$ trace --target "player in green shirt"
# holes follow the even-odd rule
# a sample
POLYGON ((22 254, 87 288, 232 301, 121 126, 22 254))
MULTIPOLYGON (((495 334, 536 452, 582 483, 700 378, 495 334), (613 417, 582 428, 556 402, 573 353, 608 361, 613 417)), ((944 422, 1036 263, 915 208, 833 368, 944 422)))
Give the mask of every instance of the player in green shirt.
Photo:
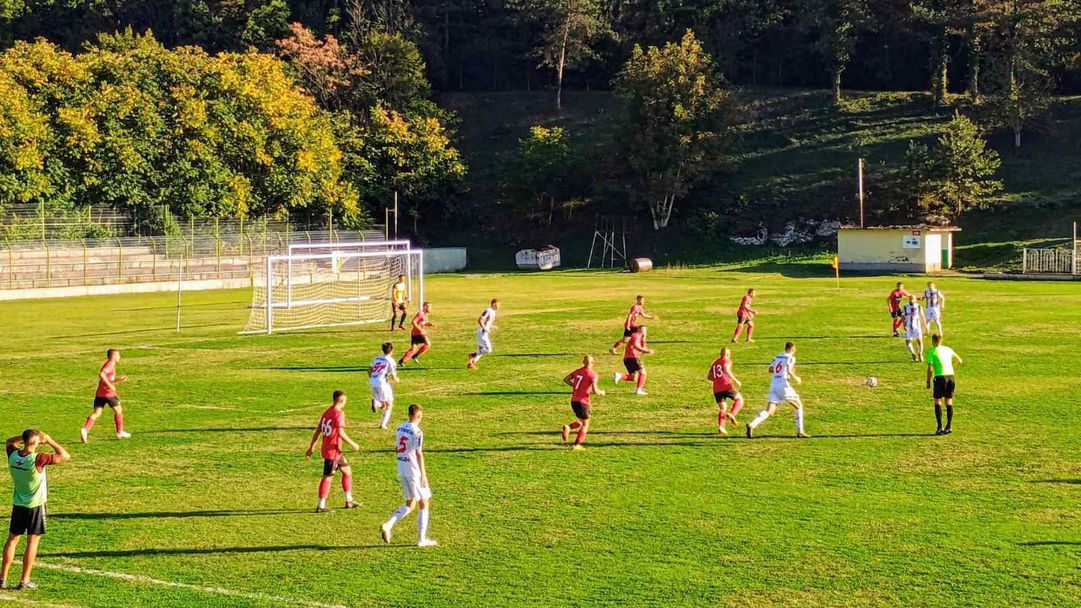
POLYGON ((47 490, 46 466, 66 463, 70 458, 69 452, 47 435, 31 428, 6 441, 7 464, 14 484, 13 505, 8 539, 4 547, 0 577, 0 590, 6 586, 6 580, 14 560, 17 544, 24 533, 28 537, 19 589, 36 589, 30 579, 41 535, 45 534, 47 490), (53 453, 39 453, 38 448, 44 443, 52 448, 53 453))
POLYGON ((952 432, 952 422, 954 411, 954 394, 955 390, 954 367, 954 360, 959 364, 963 363, 962 359, 949 347, 941 344, 942 339, 940 335, 936 334, 931 337, 932 347, 927 353, 926 358, 927 364, 926 387, 933 390, 933 396, 937 426, 936 435, 944 435, 952 432), (942 426, 942 405, 944 400, 946 407, 947 418, 946 427, 942 426))

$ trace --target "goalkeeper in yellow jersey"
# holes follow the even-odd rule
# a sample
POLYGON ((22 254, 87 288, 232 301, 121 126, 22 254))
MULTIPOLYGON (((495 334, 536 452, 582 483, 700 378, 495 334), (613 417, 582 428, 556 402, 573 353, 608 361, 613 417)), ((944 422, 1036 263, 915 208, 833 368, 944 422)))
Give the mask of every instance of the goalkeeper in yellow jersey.
POLYGON ((404 323, 407 317, 407 285, 405 275, 399 275, 397 282, 391 287, 391 297, 392 317, 389 330, 394 331, 397 323, 397 329, 405 330, 404 323), (401 313, 400 320, 398 318, 399 311, 401 313))

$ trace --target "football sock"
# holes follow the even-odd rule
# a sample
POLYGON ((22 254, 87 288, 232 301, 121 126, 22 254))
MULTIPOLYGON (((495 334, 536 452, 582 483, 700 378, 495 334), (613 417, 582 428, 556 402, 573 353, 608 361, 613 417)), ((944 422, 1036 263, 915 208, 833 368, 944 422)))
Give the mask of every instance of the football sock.
POLYGON ((796 427, 798 433, 804 433, 804 411, 802 407, 796 409, 796 427))
POLYGON ((954 411, 954 407, 951 405, 947 405, 946 408, 947 417, 946 428, 952 428, 952 422, 954 411))
POLYGON ((328 497, 331 485, 331 478, 324 478, 320 481, 319 488, 319 497, 320 501, 325 503, 326 498, 328 497))
POLYGON ((643 389, 644 385, 646 381, 646 371, 642 370, 638 372, 637 389, 639 390, 643 389))
POLYGON ((627 382, 625 381, 630 381, 633 379, 633 375, 629 373, 623 373, 625 374, 621 374, 621 380, 627 382))
POLYGON ((392 527, 399 521, 405 517, 410 513, 410 507, 403 505, 392 514, 387 523, 392 527))
POLYGON ((573 430, 577 429, 583 425, 580 421, 576 420, 568 425, 569 428, 573 430))
POLYGON ((422 344, 415 354, 412 355, 413 359, 414 358, 418 357, 428 351, 430 347, 428 344, 422 344))
POLYGON ((754 329, 754 324, 749 324, 747 330, 747 340, 751 340, 752 338, 753 333, 754 329))
POLYGON ((88 417, 85 422, 83 428, 87 430, 88 432, 94 425, 95 421, 92 417, 88 417))
POLYGON ((915 355, 916 353, 914 348, 914 344, 912 342, 908 341, 907 343, 906 341, 906 347, 910 353, 910 354, 915 355))
POLYGON ((123 432, 123 415, 119 413, 114 413, 114 420, 116 431, 118 434, 123 432))
POLYGON ((585 427, 581 426, 578 431, 575 442, 577 444, 582 444, 586 437, 587 433, 585 427))
POLYGON ((750 428, 754 429, 769 417, 769 413, 768 409, 766 410, 762 410, 749 424, 750 428))
POLYGON ((341 486, 346 495, 346 499, 349 501, 353 501, 352 492, 352 479, 351 475, 343 475, 341 479, 341 486))
POLYGON ((742 326, 738 324, 734 332, 732 339, 732 341, 736 341, 739 337, 741 333, 742 326))
POLYGON ((402 356, 400 360, 398 361, 404 361, 408 359, 413 355, 414 351, 414 350, 411 346, 402 356))
POLYGON ((942 409, 941 405, 935 404, 935 415, 937 423, 937 427, 940 431, 942 428, 942 409))
POLYGON ((392 404, 387 403, 384 407, 384 411, 381 423, 381 427, 386 427, 391 417, 392 409, 392 404))
POLYGON ((737 416, 742 408, 743 404, 743 399, 736 399, 733 401, 733 405, 730 411, 730 413, 733 417, 737 416))
POLYGON ((718 426, 724 426, 726 418, 725 411, 723 407, 718 407, 718 416, 717 420, 718 422, 718 426))
POLYGON ((418 540, 422 541, 427 539, 428 526, 429 522, 429 509, 425 508, 418 509, 418 540))

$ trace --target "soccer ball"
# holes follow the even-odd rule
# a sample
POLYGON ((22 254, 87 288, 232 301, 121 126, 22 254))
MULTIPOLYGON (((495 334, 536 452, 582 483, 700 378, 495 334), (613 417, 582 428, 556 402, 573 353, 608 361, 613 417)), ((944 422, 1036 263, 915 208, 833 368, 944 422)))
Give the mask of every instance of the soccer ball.
POLYGON ((878 385, 878 381, 876 377, 868 377, 865 382, 866 386, 870 388, 874 388, 878 385))

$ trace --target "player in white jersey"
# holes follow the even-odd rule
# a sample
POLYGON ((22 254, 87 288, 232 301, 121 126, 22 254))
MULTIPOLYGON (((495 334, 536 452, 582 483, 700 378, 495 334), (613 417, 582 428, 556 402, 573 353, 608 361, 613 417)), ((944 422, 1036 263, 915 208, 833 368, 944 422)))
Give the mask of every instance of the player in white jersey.
POLYGON ((942 317, 945 304, 945 297, 943 293, 938 290, 934 282, 929 282, 927 288, 924 292, 922 298, 925 305, 925 316, 927 333, 932 333, 931 323, 935 323, 938 331, 934 332, 941 336, 943 335, 942 317))
POLYGON ((915 295, 909 295, 908 303, 901 308, 905 332, 905 344, 914 362, 923 361, 923 330, 925 323, 922 309, 919 305, 915 295))
POLYGON ((394 525, 409 514, 418 503, 418 546, 425 547, 438 545, 437 541, 428 538, 429 508, 432 493, 428 482, 423 451, 423 433, 419 425, 423 416, 423 411, 420 405, 412 403, 409 407, 409 420, 398 427, 396 435, 396 450, 398 474, 403 490, 405 504, 395 511, 388 520, 381 525, 381 537, 386 544, 390 542, 394 525))
POLYGON ((373 360, 368 370, 372 395, 371 409, 373 413, 381 409, 383 413, 380 429, 386 429, 392 412, 394 397, 391 381, 397 383, 399 379, 396 370, 396 364, 392 355, 394 347, 392 343, 386 342, 381 346, 382 354, 373 360))
POLYGON ((497 299, 492 299, 489 308, 485 309, 479 317, 477 321, 478 327, 476 333, 477 344, 478 346, 477 350, 469 355, 467 368, 471 369, 475 369, 481 357, 492 352, 491 333, 496 327, 494 324, 501 302, 497 299))
POLYGON ((791 383, 800 384, 802 379, 795 373, 795 356, 796 348, 793 342, 786 342, 784 353, 778 354, 768 368, 772 378, 767 408, 761 411, 746 427, 746 436, 750 439, 753 435, 753 430, 768 418, 774 414, 778 405, 788 402, 795 407, 797 438, 808 438, 809 436, 804 430, 804 410, 800 395, 794 389, 791 383))

